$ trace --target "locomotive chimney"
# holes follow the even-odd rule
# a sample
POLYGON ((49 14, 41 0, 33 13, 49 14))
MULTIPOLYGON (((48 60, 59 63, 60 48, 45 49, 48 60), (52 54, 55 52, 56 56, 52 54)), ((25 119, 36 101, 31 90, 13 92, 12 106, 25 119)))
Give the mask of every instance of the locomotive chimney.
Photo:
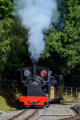
POLYGON ((33 80, 35 81, 36 77, 36 69, 37 65, 33 65, 34 72, 34 76, 33 80))

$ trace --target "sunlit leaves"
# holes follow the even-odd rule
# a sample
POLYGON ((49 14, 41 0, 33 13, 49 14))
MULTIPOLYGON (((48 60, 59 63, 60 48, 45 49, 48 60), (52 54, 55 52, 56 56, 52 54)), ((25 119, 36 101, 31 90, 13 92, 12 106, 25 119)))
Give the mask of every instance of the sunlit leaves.
POLYGON ((12 16, 13 5, 12 0, 0 0, 0 19, 2 19, 9 16, 12 16))
MULTIPOLYGON (((70 73, 72 70, 73 69, 79 64, 80 64, 80 9, 79 0, 74 0, 76 1, 72 0, 65 0, 66 7, 67 9, 65 10, 69 12, 66 12, 65 17, 66 15, 66 22, 65 20, 66 25, 64 29, 62 30, 64 31, 58 31, 54 29, 53 30, 50 34, 48 38, 46 40, 46 46, 47 44, 45 52, 46 54, 46 58, 53 59, 53 61, 55 61, 56 66, 60 66, 59 69, 61 71, 65 74, 70 73), (63 63, 61 62, 56 61, 56 59, 54 53, 58 54, 57 58, 58 57, 59 57, 59 61, 63 61, 63 63)), ((53 64, 52 62, 51 64, 53 64)))

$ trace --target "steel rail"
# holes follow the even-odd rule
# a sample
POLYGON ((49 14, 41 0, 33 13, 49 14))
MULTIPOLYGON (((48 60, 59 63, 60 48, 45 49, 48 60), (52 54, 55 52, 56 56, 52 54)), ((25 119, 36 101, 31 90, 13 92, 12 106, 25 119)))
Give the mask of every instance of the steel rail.
MULTIPOLYGON (((10 120, 16 120, 14 119, 18 120, 16 119, 18 118, 25 114, 26 110, 27 111, 31 109, 24 109, 23 111, 16 115, 11 118, 7 119, 10 120)), ((33 113, 24 119, 24 120, 28 120, 35 116, 36 114, 39 110, 40 109, 36 109, 33 113)))
POLYGON ((34 112, 25 119, 23 120, 28 120, 35 116, 39 110, 40 109, 36 109, 34 112))
POLYGON ((7 119, 10 120, 14 120, 14 119, 19 117, 25 113, 25 112, 29 110, 30 109, 24 109, 23 111, 16 115, 11 118, 7 119))

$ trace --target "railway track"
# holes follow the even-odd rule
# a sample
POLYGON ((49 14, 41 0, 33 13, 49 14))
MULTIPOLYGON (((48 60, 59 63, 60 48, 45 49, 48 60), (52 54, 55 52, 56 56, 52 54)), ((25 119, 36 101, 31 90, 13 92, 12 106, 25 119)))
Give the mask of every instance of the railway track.
POLYGON ((34 118, 35 120, 37 116, 35 115, 38 115, 39 119, 42 120, 43 120, 45 116, 45 120, 47 119, 47 118, 52 120, 54 117, 54 120, 60 120, 58 119, 62 117, 65 119, 59 119, 62 120, 80 120, 80 115, 75 114, 77 115, 73 117, 72 118, 72 114, 69 114, 69 113, 71 110, 70 111, 68 107, 67 109, 65 105, 62 113, 59 109, 59 112, 57 106, 60 107, 62 106, 60 105, 55 106, 57 105, 52 105, 47 109, 48 108, 44 109, 40 110, 41 109, 26 109, 24 110, 20 113, 13 117, 7 120, 30 120, 34 118), (52 113, 51 112, 52 109, 54 109, 52 113), (39 114, 37 114, 38 112, 39 110, 39 114), (67 112, 65 111, 68 111, 68 114, 67 112))
POLYGON ((73 117, 62 119, 63 120, 80 120, 80 115, 75 115, 77 116, 73 117))
POLYGON ((1 115, 0 118, 0 120, 80 120, 80 116, 75 113, 71 108, 74 104, 75 106, 75 102, 73 105, 73 103, 71 104, 68 103, 66 104, 61 105, 63 104, 51 104, 48 108, 40 109, 41 108, 37 109, 36 108, 34 109, 30 109, 18 110, 11 113, 1 115))
POLYGON ((35 116, 36 114, 39 110, 40 109, 36 110, 32 113, 32 114, 28 116, 25 120, 28 120, 35 116))
POLYGON ((75 105, 71 108, 77 113, 75 114, 80 114, 80 108, 78 104, 76 105, 75 105))
POLYGON ((40 109, 24 109, 23 111, 16 115, 11 118, 7 119, 10 120, 28 120, 35 116, 36 114, 39 110, 40 109))
POLYGON ((72 107, 71 108, 74 112, 76 115, 73 117, 62 119, 63 120, 80 120, 80 108, 77 104, 72 107))
POLYGON ((24 109, 23 111, 9 119, 9 120, 13 120, 17 118, 26 112, 28 109, 24 109))

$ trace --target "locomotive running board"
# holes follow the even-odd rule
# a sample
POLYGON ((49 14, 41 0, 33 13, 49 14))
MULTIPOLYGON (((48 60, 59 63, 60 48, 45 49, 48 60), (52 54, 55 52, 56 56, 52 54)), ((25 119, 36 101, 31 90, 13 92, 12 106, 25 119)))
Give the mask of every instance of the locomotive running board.
POLYGON ((28 97, 24 96, 20 96, 19 101, 24 103, 24 105, 28 105, 29 106, 34 105, 38 105, 39 106, 43 105, 48 102, 48 97, 46 96, 26 96, 28 97))

